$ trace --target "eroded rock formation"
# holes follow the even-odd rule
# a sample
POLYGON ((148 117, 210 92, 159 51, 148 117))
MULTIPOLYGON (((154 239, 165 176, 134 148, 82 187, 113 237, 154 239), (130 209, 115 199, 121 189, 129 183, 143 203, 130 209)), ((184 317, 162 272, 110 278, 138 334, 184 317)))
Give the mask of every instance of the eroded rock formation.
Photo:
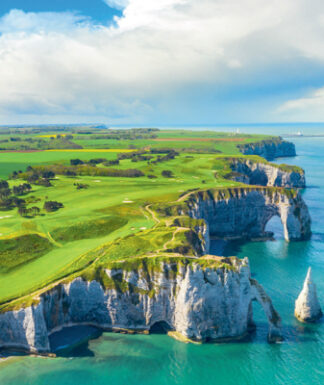
POLYGON ((188 196, 183 204, 175 206, 172 210, 181 215, 188 215, 193 218, 203 219, 207 222, 210 235, 222 238, 258 238, 270 235, 265 231, 266 225, 271 218, 275 216, 280 216, 283 226, 284 234, 286 241, 308 239, 311 234, 311 221, 307 206, 298 192, 294 192, 281 189, 257 188, 234 188, 230 189, 217 189, 194 192, 188 196))
POLYGON ((237 146, 241 152, 245 155, 258 155, 263 157, 269 161, 273 160, 280 157, 289 157, 296 156, 296 152, 294 144, 290 142, 282 140, 282 138, 273 138, 268 140, 264 140, 259 142, 240 145, 237 146))
POLYGON ((315 322, 321 318, 323 314, 321 310, 320 304, 318 300, 316 286, 312 279, 311 268, 309 268, 306 278, 304 282, 303 288, 297 299, 295 303, 295 316, 299 321, 304 322, 315 322))
POLYGON ((152 265, 150 258, 138 259, 137 268, 134 260, 127 266, 127 261, 117 266, 112 265, 101 272, 102 282, 95 280, 88 281, 78 278, 69 283, 59 285, 49 291, 42 293, 35 304, 0 314, 0 348, 22 349, 29 352, 50 352, 48 335, 65 326, 85 324, 92 325, 108 330, 130 329, 137 331, 148 331, 158 323, 164 322, 172 330, 187 338, 199 341, 233 339, 241 338, 248 332, 252 322, 252 301, 256 300, 262 305, 269 323, 269 341, 273 342, 281 339, 281 319, 261 286, 251 278, 248 259, 226 258, 207 256, 199 259, 179 257, 152 265))
POLYGON ((245 184, 267 186, 293 188, 305 188, 306 184, 304 171, 297 167, 281 166, 268 163, 259 162, 246 158, 232 158, 230 162, 230 166, 233 172, 231 176, 231 179, 245 184))

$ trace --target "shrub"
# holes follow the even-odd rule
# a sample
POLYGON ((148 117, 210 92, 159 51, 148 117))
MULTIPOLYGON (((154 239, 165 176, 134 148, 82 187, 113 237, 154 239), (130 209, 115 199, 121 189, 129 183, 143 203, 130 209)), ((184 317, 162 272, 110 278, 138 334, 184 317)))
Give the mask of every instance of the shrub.
POLYGON ((80 183, 74 183, 74 186, 76 186, 77 190, 84 189, 90 188, 89 187, 89 185, 80 183))

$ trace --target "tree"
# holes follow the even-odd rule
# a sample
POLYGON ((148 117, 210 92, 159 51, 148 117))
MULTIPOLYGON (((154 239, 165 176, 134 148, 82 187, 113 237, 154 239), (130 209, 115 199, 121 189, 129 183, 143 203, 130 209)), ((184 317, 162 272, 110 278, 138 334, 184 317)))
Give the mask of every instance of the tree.
POLYGON ((52 185, 49 179, 43 178, 42 179, 38 179, 36 183, 38 185, 45 187, 51 187, 52 185))
POLYGON ((12 192, 11 193, 11 189, 7 188, 1 188, 0 191, 0 199, 2 200, 6 199, 10 196, 12 192))
POLYGON ((78 159, 71 159, 70 162, 70 164, 73 166, 85 164, 84 163, 82 160, 78 159))
POLYGON ((40 213, 40 209, 38 207, 34 206, 32 207, 30 208, 32 209, 30 209, 34 216, 39 214, 40 213))
POLYGON ((8 182, 4 180, 0 180, 0 189, 8 189, 9 187, 9 186, 8 182))
POLYGON ((24 217, 27 216, 28 213, 26 207, 22 206, 21 205, 18 209, 19 216, 20 215, 24 217))
POLYGON ((32 174, 27 177, 27 181, 30 183, 34 183, 39 179, 39 175, 35 173, 32 174))
POLYGON ((12 197, 12 205, 13 203, 16 207, 20 207, 25 206, 26 202, 24 199, 21 199, 16 197, 12 197))
POLYGON ((43 208, 48 212, 52 212, 64 207, 65 206, 61 203, 56 201, 46 201, 43 208))
POLYGON ((50 179, 55 177, 55 173, 53 171, 47 170, 45 171, 43 171, 42 176, 42 177, 46 179, 50 179))
POLYGON ((172 171, 168 170, 163 170, 161 174, 163 177, 168 178, 172 178, 173 176, 173 175, 172 171))

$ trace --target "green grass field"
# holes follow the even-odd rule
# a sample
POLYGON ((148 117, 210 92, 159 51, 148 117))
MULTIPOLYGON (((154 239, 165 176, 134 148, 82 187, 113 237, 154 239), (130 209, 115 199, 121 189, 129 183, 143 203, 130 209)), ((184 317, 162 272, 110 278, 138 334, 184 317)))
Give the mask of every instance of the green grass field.
MULTIPOLYGON (((238 186, 241 184, 225 178, 229 168, 224 155, 239 155, 237 144, 253 142, 265 139, 265 136, 235 136, 233 141, 233 136, 212 132, 174 131, 159 131, 154 139, 123 140, 91 139, 91 135, 83 135, 84 139, 75 141, 83 146, 83 150, 57 150, 33 152, 0 152, 0 178, 5 179, 14 171, 25 170, 28 166, 49 165, 54 163, 69 164, 70 159, 78 158, 84 161, 99 157, 109 160, 117 159, 118 154, 129 152, 130 145, 140 148, 167 148, 181 149, 179 155, 170 160, 156 163, 144 161, 133 162, 129 159, 121 160, 119 165, 113 168, 124 170, 134 168, 142 171, 145 175, 139 178, 75 176, 56 175, 51 187, 32 185, 32 190, 21 198, 31 202, 28 206, 37 206, 40 210, 40 215, 30 218, 19 216, 17 208, 0 212, 0 308, 6 308, 8 302, 23 297, 63 278, 86 271, 91 266, 113 261, 123 260, 149 253, 165 253, 183 248, 189 235, 191 223, 179 228, 166 220, 159 218, 149 207, 156 205, 175 202, 184 194, 193 189, 223 188, 238 186), (57 201, 63 203, 64 207, 56 212, 48 213, 43 210, 44 201, 57 201), (87 189, 76 190, 75 183, 82 183, 88 185, 87 189), (172 171, 173 177, 167 178, 162 176, 162 170, 172 171), (107 146, 112 150, 99 151, 107 146), (186 151, 187 148, 198 152, 186 151), (212 153, 216 150, 222 153, 212 153), (151 179, 147 175, 154 175, 151 179)), ((9 180, 10 188, 23 182, 21 179, 9 180)), ((153 160, 157 160, 157 155, 153 155, 153 160)))

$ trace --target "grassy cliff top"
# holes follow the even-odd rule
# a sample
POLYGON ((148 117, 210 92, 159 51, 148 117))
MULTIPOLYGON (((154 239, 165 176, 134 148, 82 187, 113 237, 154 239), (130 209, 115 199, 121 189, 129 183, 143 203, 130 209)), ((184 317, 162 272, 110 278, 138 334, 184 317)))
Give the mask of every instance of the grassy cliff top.
MULTIPOLYGON (((10 146, 5 150, 10 152, 0 151, 0 175, 5 178, 14 171, 35 170, 8 180, 10 190, 28 181, 23 179, 40 170, 49 171, 54 167, 56 175, 50 179, 50 188, 40 184, 31 183, 31 190, 15 198, 24 199, 26 209, 36 208, 37 214, 20 215, 16 206, 0 206, 0 307, 16 299, 22 300, 41 289, 82 274, 91 274, 110 264, 128 260, 124 266, 132 263, 130 259, 146 256, 153 262, 155 255, 167 258, 166 253, 172 257, 185 255, 194 258, 201 254, 195 228, 203 225, 202 221, 179 216, 161 217, 157 208, 182 204, 192 191, 212 191, 225 196, 241 189, 253 188, 225 178, 229 169, 229 159, 249 159, 253 161, 267 162, 259 157, 239 155, 238 143, 255 143, 261 140, 273 140, 263 135, 245 135, 198 131, 136 130, 116 131, 92 129, 86 132, 76 130, 63 134, 73 136, 68 140, 82 147, 70 149, 63 148, 30 152, 28 146, 41 145, 39 141, 64 141, 62 132, 28 132, 24 134, 15 132, 0 136, 0 146, 10 146), (86 164, 78 168, 78 175, 65 175, 67 170, 71 171, 70 159, 79 159, 86 164), (52 212, 45 211, 44 204, 49 201, 56 201, 63 204, 63 208, 52 212), (131 177, 125 176, 130 169, 137 169, 144 176, 131 177), (101 158, 105 161, 89 166, 88 161, 101 158), (77 184, 87 187, 78 189, 77 184)), ((279 190, 286 194, 294 194, 294 191, 263 188, 269 194, 279 190)), ((209 258, 205 264, 216 264, 209 258)))

